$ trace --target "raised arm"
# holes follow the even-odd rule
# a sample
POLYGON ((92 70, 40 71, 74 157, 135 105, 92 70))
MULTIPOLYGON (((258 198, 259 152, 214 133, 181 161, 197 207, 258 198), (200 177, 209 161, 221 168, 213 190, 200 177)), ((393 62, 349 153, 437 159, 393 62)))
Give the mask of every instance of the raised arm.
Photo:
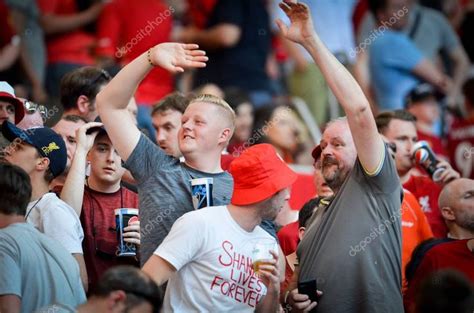
POLYGON ((91 148, 98 133, 99 132, 94 132, 90 135, 86 134, 87 130, 93 127, 102 126, 102 123, 90 122, 80 127, 76 132, 77 146, 70 169, 60 195, 61 199, 74 209, 78 216, 80 216, 82 208, 84 192, 84 182, 86 175, 86 160, 87 154, 91 148))
POLYGON ((173 73, 179 72, 183 72, 185 67, 204 67, 207 59, 203 50, 197 50, 198 46, 194 44, 164 43, 152 48, 135 59, 121 70, 96 97, 96 102, 99 115, 106 128, 113 145, 117 150, 122 159, 126 161, 137 144, 140 137, 140 132, 134 122, 127 110, 127 105, 134 94, 139 84, 154 66, 160 66, 173 73))
POLYGON ((330 52, 324 45, 314 30, 312 21, 308 8, 305 4, 294 1, 286 0, 280 3, 280 7, 287 15, 291 22, 291 26, 287 26, 280 20, 276 20, 283 36, 288 39, 302 45, 311 55, 323 74, 329 86, 343 108, 346 114, 357 151, 358 157, 366 172, 371 173, 375 173, 381 164, 384 153, 384 144, 377 130, 375 122, 369 103, 360 87, 352 76, 346 69, 330 52))

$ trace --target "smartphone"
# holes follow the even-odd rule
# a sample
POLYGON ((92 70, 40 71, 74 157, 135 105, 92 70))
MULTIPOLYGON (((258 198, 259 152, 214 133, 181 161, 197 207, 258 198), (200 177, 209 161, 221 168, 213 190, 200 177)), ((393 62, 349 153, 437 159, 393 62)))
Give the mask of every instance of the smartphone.
POLYGON ((308 295, 309 299, 313 302, 318 300, 317 293, 316 294, 317 288, 317 281, 316 279, 314 280, 306 281, 302 282, 298 282, 298 293, 300 294, 304 294, 308 295))

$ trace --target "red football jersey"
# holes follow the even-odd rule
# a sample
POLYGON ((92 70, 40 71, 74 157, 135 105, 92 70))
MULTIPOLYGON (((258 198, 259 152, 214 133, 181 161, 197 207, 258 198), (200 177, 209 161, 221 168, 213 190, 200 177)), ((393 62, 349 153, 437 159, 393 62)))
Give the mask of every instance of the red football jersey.
POLYGON ((474 180, 474 119, 470 120, 457 120, 453 122, 451 129, 448 135, 448 148, 451 165, 460 173, 462 177, 466 177, 474 180))

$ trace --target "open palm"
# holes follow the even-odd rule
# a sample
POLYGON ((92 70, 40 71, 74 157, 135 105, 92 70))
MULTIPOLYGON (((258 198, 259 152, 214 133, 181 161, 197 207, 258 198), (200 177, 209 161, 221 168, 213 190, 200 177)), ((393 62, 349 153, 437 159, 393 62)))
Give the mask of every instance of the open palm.
POLYGON ((280 8, 283 10, 290 20, 291 24, 289 27, 284 24, 283 21, 279 20, 276 21, 279 28, 284 37, 288 39, 297 43, 303 44, 305 40, 313 36, 314 32, 313 22, 312 21, 309 10, 306 4, 302 3, 298 3, 294 0, 293 1, 285 0, 279 4, 280 8))
POLYGON ((164 43, 156 46, 152 49, 151 58, 153 64, 157 65, 173 73, 179 72, 183 72, 185 68, 198 68, 205 67, 208 59, 204 50, 198 50, 198 45, 194 44, 170 43, 164 43))

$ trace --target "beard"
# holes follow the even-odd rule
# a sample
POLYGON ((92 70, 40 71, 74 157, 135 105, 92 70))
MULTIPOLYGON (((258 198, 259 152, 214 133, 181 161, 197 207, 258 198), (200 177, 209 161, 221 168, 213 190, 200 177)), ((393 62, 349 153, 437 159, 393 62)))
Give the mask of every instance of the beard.
POLYGON ((469 215, 467 212, 456 218, 456 223, 462 228, 467 230, 471 232, 474 232, 474 216, 473 214, 469 215))
POLYGON ((345 180, 349 171, 341 167, 340 163, 337 159, 328 156, 323 159, 322 164, 322 173, 325 181, 328 186, 334 191, 338 190, 341 187, 345 180), (329 168, 336 166, 336 169, 332 170, 329 168))

